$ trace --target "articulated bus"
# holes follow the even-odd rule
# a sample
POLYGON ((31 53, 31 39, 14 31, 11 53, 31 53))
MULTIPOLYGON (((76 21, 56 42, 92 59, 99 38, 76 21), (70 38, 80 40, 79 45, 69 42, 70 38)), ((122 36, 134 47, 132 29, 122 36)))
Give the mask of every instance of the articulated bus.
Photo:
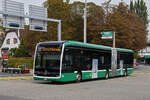
MULTIPOLYGON (((82 80, 92 79, 101 78, 107 78, 105 79, 112 77, 111 59, 112 53, 112 48, 107 46, 98 45, 86 43, 71 41, 64 41, 58 42, 55 41, 51 42, 42 42, 37 45, 35 52, 33 75, 34 80, 40 80, 55 81, 62 82, 75 81, 79 82, 82 80)), ((132 50, 126 49, 117 48, 117 67, 115 71, 117 77, 118 76, 125 76, 131 74, 133 71, 133 54, 134 52, 132 50)))

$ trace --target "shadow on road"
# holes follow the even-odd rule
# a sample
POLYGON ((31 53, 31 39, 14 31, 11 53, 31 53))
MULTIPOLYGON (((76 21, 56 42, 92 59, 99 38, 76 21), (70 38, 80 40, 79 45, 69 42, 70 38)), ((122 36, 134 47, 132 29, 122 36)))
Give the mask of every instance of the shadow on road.
MULTIPOLYGON (((49 81, 41 81, 33 80, 33 83, 36 84, 41 84, 54 85, 62 85, 75 84, 83 84, 89 82, 97 81, 101 81, 104 80, 102 81, 106 80, 105 81, 109 80, 113 80, 117 78, 123 78, 126 76, 121 76, 117 77, 113 77, 108 79, 102 78, 97 79, 83 80, 80 82, 73 81, 69 82, 63 82, 49 81)), ((127 76, 125 77, 127 77, 131 76, 129 75, 127 76)))

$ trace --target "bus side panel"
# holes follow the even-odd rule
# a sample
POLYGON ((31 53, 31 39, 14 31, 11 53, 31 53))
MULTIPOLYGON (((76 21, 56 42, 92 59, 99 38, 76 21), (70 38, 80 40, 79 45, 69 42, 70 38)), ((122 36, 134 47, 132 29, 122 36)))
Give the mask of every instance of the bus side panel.
POLYGON ((35 80, 44 80, 44 78, 34 77, 32 78, 35 80))
POLYGON ((133 68, 127 68, 127 74, 132 74, 134 70, 133 68))
POLYGON ((39 80, 52 81, 64 82, 75 81, 76 79, 76 73, 62 73, 61 78, 57 79, 53 78, 55 79, 51 78, 43 78, 37 77, 33 77, 34 80, 39 80))
MULTIPOLYGON (((83 80, 88 79, 92 79, 92 72, 82 72, 82 78, 83 80)), ((106 73, 106 70, 99 70, 97 74, 97 78, 104 78, 106 73)))
MULTIPOLYGON (((82 80, 91 79, 92 79, 92 72, 82 72, 82 80)), ((97 76, 97 78, 104 78, 106 73, 106 70, 99 70, 97 76)))
POLYGON ((120 69, 117 69, 116 74, 116 76, 120 76, 120 69))
POLYGON ((127 70, 123 69, 123 75, 125 75, 125 71, 127 70))
MULTIPOLYGON (((128 67, 127 72, 128 75, 133 73, 134 69, 135 68, 129 68, 128 67)), ((116 76, 120 76, 121 74, 120 70, 119 68, 116 72, 116 76)), ((109 70, 109 77, 111 77, 111 70, 109 70)), ((125 75, 125 69, 123 69, 123 75, 125 75)))
POLYGON ((71 81, 75 81, 76 79, 76 73, 62 73, 61 78, 57 81, 64 82, 71 81))
POLYGON ((99 70, 98 73, 98 78, 104 78, 106 74, 106 70, 99 70))
POLYGON ((92 79, 92 72, 82 72, 82 80, 91 79, 92 79))
MULTIPOLYGON (((121 76, 121 69, 117 69, 116 74, 116 76, 121 76)), ((123 69, 123 71, 122 75, 125 75, 125 69, 123 69)))
POLYGON ((113 71, 109 70, 109 77, 111 77, 112 72, 113 71))
MULTIPOLYGON (((116 72, 116 76, 120 76, 121 74, 120 75, 120 71, 119 68, 116 72)), ((112 74, 112 70, 109 70, 109 76, 110 78, 112 74)), ((123 73, 124 73, 124 72, 123 71, 123 73)))

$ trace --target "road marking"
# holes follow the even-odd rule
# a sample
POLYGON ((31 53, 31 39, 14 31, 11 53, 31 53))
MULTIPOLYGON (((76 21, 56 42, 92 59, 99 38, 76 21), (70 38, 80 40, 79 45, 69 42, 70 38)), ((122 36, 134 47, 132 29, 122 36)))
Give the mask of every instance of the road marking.
POLYGON ((139 73, 135 72, 132 74, 139 75, 150 75, 150 73, 139 73))
POLYGON ((32 79, 34 77, 30 76, 25 76, 23 77, 0 77, 0 80, 19 80, 19 79, 23 80, 32 79))

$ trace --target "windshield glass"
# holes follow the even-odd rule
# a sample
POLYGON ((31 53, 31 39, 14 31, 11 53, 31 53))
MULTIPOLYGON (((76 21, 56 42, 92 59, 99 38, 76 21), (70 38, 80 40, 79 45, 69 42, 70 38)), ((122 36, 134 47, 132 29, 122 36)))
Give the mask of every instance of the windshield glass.
POLYGON ((52 52, 39 52, 37 56, 36 67, 39 68, 45 68, 54 69, 58 69, 60 61, 60 53, 52 52))
POLYGON ((45 46, 42 46, 38 47, 36 55, 35 69, 35 73, 33 74, 40 76, 44 76, 55 77, 59 75, 60 71, 60 60, 61 50, 61 46, 56 46, 52 45, 54 46, 47 46, 49 47, 45 46))

